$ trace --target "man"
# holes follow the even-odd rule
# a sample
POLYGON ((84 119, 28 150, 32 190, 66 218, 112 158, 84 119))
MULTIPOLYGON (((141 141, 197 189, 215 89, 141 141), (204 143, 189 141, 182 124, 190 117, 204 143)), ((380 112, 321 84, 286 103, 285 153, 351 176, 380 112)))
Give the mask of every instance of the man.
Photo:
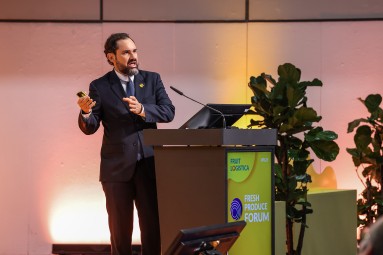
POLYGON ((383 218, 381 217, 367 229, 367 230, 360 244, 358 254, 361 255, 383 255, 383 218))
POLYGON ((83 133, 89 135, 95 133, 102 122, 104 128, 104 132, 101 151, 100 179, 106 198, 106 203, 113 255, 131 255, 131 237, 133 229, 133 202, 136 205, 141 233, 142 255, 159 255, 161 251, 155 175, 153 152, 153 148, 143 144, 143 129, 156 128, 156 122, 170 122, 174 119, 175 109, 165 90, 159 74, 138 69, 137 49, 133 40, 125 33, 112 34, 106 41, 104 52, 109 63, 115 68, 103 76, 91 82, 89 89, 89 96, 80 97, 77 102, 81 110, 78 120, 79 126, 83 133))

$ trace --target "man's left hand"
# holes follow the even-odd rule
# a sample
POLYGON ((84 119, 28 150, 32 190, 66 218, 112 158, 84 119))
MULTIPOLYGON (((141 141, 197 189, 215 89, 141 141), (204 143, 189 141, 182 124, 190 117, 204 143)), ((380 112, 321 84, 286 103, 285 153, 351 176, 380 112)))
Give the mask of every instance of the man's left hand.
POLYGON ((124 96, 123 101, 128 103, 130 111, 135 114, 142 116, 144 116, 143 105, 133 96, 129 96, 131 97, 125 97, 124 96))

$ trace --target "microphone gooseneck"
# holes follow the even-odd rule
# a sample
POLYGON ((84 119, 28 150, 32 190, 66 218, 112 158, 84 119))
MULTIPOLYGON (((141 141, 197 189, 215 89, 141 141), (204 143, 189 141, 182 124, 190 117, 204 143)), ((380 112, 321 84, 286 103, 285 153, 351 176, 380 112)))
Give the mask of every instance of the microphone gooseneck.
POLYGON ((220 111, 206 104, 204 104, 196 100, 185 95, 184 93, 172 86, 170 86, 171 89, 180 95, 185 97, 188 98, 188 99, 193 101, 214 111, 218 113, 222 116, 223 128, 226 129, 226 120, 224 114, 220 111))
POLYGON ((170 88, 180 95, 184 96, 182 95, 184 95, 182 91, 181 93, 181 91, 177 89, 172 86, 170 86, 170 88))

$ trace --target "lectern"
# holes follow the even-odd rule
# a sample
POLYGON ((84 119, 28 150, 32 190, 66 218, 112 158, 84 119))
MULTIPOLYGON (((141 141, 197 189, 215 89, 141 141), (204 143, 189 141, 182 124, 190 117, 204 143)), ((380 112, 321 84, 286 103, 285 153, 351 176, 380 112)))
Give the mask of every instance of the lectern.
MULTIPOLYGON (((273 149, 277 142, 277 131, 272 129, 177 129, 144 130, 145 144, 154 145, 160 221, 162 250, 165 252, 180 229, 219 224, 242 219, 248 222, 257 222, 261 224, 267 221, 272 227, 273 218, 271 213, 274 205, 273 201, 273 149), (241 195, 231 197, 228 193, 228 179, 235 179, 235 185, 246 185, 247 179, 260 173, 268 177, 266 192, 241 191, 241 195), (230 177, 231 174, 239 174, 239 177, 230 177), (250 171, 255 167, 261 167, 255 171, 250 171), (248 157, 248 153, 254 156, 248 157), (267 154, 256 154, 263 152, 267 154), (261 200, 266 199, 267 203, 261 200), (243 158, 242 153, 246 154, 243 158)), ((271 251, 273 244, 269 243, 271 251)), ((256 235, 256 239, 263 238, 256 235)), ((258 254, 251 252, 247 254, 258 254)))

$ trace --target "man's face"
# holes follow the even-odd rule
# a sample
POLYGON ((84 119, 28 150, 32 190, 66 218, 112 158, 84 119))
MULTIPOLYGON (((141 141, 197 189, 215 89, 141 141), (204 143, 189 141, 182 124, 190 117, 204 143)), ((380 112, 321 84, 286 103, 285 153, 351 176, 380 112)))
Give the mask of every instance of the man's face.
POLYGON ((117 48, 115 55, 114 53, 108 53, 108 59, 112 62, 113 62, 114 67, 117 71, 121 73, 129 76, 134 75, 138 73, 138 66, 137 49, 135 44, 131 39, 127 38, 128 39, 124 39, 117 41, 118 50, 117 48))

